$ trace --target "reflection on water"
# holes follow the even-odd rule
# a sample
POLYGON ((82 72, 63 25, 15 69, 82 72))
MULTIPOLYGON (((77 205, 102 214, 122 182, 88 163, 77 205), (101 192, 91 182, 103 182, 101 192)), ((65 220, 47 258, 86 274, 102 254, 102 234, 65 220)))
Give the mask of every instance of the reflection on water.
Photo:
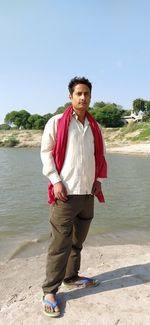
MULTIPOLYGON (((1 256, 10 256, 25 243, 31 242, 33 248, 34 246, 40 251, 46 248, 45 241, 48 237, 49 227, 48 217, 49 211, 49 207, 47 203, 47 179, 41 174, 42 167, 39 153, 39 149, 9 149, 0 149, 0 225, 1 223, 0 234, 1 256)), ((108 154, 108 170, 109 178, 104 183, 103 187, 106 200, 106 204, 99 204, 95 199, 95 217, 92 224, 88 241, 96 244, 100 243, 104 244, 127 243, 133 242, 136 243, 149 242, 150 218, 150 202, 149 198, 150 188, 150 157, 141 157, 113 154, 108 154)), ((25 244, 25 250, 31 245, 25 244)))

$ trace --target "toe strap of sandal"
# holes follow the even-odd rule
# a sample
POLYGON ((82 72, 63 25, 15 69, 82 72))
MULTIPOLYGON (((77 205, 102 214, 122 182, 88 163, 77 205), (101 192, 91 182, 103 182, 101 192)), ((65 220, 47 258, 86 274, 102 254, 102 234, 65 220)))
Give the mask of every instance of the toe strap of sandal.
POLYGON ((57 305, 58 307, 58 301, 56 300, 55 299, 54 303, 52 303, 48 300, 43 297, 43 305, 45 306, 46 305, 50 307, 55 308, 57 305))

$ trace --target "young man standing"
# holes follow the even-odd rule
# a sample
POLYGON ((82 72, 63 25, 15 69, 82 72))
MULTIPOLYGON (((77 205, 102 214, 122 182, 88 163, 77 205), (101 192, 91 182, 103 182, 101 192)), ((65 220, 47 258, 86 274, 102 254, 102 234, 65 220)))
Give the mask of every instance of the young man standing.
POLYGON ((58 289, 62 282, 66 285, 87 287, 99 284, 96 280, 79 276, 81 253, 83 243, 86 238, 94 212, 94 194, 103 203, 104 199, 101 186, 101 179, 107 177, 107 166, 104 154, 104 149, 103 140, 100 127, 88 111, 91 98, 91 94, 92 86, 88 79, 76 77, 69 82, 69 97, 71 104, 64 113, 53 116, 47 123, 44 130, 41 147, 41 157, 43 164, 43 174, 49 178, 49 185, 48 189, 49 203, 53 204, 50 222, 51 226, 50 241, 47 257, 46 274, 46 278, 43 284, 43 293, 44 291, 43 303, 44 313, 51 317, 56 317, 60 315, 60 310, 56 296, 58 289))

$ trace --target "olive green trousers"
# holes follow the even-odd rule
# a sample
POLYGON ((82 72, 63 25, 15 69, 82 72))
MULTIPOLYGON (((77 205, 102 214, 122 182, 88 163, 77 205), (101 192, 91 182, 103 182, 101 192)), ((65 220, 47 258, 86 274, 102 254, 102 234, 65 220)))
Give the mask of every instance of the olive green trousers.
POLYGON ((52 293, 56 293, 59 287, 64 279, 70 279, 77 276, 80 268, 81 256, 82 245, 86 238, 90 225, 92 219, 94 214, 94 195, 69 195, 68 200, 64 202, 57 200, 55 204, 52 208, 50 219, 51 230, 50 231, 50 241, 48 249, 46 268, 46 278, 42 286, 44 294, 52 293))

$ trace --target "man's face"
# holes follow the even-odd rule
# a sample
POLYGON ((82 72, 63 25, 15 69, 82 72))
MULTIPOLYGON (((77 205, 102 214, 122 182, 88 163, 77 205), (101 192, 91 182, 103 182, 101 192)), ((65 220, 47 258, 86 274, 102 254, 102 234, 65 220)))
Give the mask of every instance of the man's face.
POLYGON ((77 113, 81 112, 82 113, 86 112, 88 110, 91 98, 91 95, 90 90, 88 86, 83 84, 79 84, 75 86, 72 95, 69 96, 71 102, 74 110, 77 113))

